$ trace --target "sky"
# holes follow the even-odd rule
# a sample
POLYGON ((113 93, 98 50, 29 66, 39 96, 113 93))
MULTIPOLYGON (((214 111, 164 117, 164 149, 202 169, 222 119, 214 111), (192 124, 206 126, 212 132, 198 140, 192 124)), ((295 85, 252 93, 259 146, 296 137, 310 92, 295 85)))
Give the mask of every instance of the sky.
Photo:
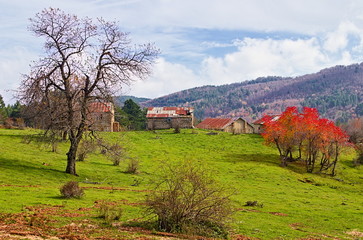
POLYGON ((29 73, 31 62, 37 60, 43 53, 43 39, 36 37, 28 31, 29 19, 45 8, 59 8, 68 13, 95 19, 99 17, 112 21, 117 21, 122 31, 129 32, 133 43, 155 43, 161 52, 153 67, 152 75, 142 81, 137 80, 129 86, 125 86, 120 94, 152 98, 158 97, 189 88, 206 85, 220 85, 245 81, 267 76, 287 76, 292 77, 316 72, 324 68, 363 62, 363 0, 200 0, 27 0, 0 0, 0 93, 7 104, 16 102, 14 95, 23 75, 29 73))

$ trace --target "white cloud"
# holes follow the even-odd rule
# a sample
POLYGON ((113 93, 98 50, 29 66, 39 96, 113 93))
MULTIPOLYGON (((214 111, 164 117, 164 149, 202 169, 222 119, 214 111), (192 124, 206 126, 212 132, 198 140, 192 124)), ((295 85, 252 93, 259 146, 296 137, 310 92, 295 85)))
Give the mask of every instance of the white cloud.
POLYGON ((352 38, 356 38, 360 41, 359 42, 358 46, 362 46, 363 34, 363 29, 359 29, 354 23, 350 22, 343 22, 339 25, 338 29, 332 32, 328 33, 325 40, 324 47, 327 50, 331 52, 336 52, 344 49, 348 47, 349 39, 352 38))
POLYGON ((229 83, 247 80, 263 76, 292 76, 316 71, 322 67, 328 65, 329 61, 328 57, 322 53, 318 42, 315 38, 292 40, 257 39, 247 38, 239 42, 240 45, 238 51, 226 55, 223 59, 209 58, 205 59, 203 63, 203 73, 214 82, 223 81, 223 83, 229 83))
POLYGON ((0 0, 0 56, 0 92, 9 101, 11 95, 3 90, 8 89, 16 89, 19 83, 20 73, 27 73, 30 61, 37 58, 41 53, 39 39, 34 37, 27 31, 28 19, 44 8, 57 6, 67 12, 76 14, 81 17, 88 16, 92 18, 100 17, 119 21, 124 31, 130 31, 134 43, 155 42, 163 54, 155 66, 154 74, 145 82, 136 82, 128 92, 138 96, 155 97, 192 87, 208 84, 216 85, 241 81, 268 75, 293 76, 314 72, 338 64, 349 64, 363 61, 363 0, 295 0, 228 0, 224 1, 214 0, 106 0, 36 0, 32 1, 14 0, 10 1, 0 0), (221 38, 218 34, 229 36, 231 30, 242 33, 229 39, 225 37, 221 38))
POLYGON ((155 97, 159 97, 164 95, 168 93, 171 93, 186 89, 191 88, 197 85, 203 85, 203 82, 200 82, 197 75, 190 69, 183 65, 179 64, 171 63, 167 61, 163 58, 159 58, 155 64, 152 76, 148 79, 144 81, 137 81, 132 84, 130 89, 125 89, 124 94, 131 94, 136 96, 155 97))
POLYGON ((3 96, 5 103, 10 103, 15 102, 14 96, 15 92, 14 91, 18 89, 21 80, 22 74, 27 74, 29 71, 29 65, 36 57, 33 53, 22 47, 15 47, 8 49, 4 50, 0 50, 0 54, 1 58, 0 63, 0 94, 3 96))
POLYGON ((333 54, 325 50, 326 42, 320 41, 314 37, 306 39, 284 39, 280 40, 272 39, 268 39, 246 38, 233 43, 239 46, 236 51, 221 57, 216 57, 208 56, 201 62, 199 71, 193 71, 189 68, 180 64, 174 64, 162 59, 155 65, 155 74, 145 82, 131 86, 131 93, 140 96, 155 97, 197 86, 206 85, 219 85, 250 80, 260 77, 267 76, 297 76, 316 72, 324 68, 336 65, 345 65, 354 63, 363 60, 354 58, 349 51, 343 50, 333 54))

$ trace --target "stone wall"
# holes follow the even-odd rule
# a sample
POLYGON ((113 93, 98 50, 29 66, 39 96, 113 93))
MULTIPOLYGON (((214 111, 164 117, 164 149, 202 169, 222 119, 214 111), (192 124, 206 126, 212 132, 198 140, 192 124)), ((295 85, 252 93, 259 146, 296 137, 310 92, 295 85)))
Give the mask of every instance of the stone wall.
POLYGON ((150 130, 167 129, 174 128, 177 126, 180 128, 193 128, 193 120, 192 116, 181 116, 177 117, 172 117, 158 118, 156 117, 147 119, 147 129, 150 130))

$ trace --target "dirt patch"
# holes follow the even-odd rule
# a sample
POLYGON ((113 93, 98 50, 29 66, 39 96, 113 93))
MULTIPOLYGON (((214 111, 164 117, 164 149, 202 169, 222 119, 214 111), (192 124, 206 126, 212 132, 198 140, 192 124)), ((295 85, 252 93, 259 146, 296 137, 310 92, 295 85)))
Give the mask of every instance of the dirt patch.
POLYGON ((346 232, 346 234, 356 237, 362 237, 363 239, 363 232, 361 232, 357 230, 351 230, 353 231, 346 232))
MULTIPOLYGON (((24 208, 22 212, 13 214, 0 214, 0 240, 45 240, 58 240, 62 239, 73 240, 107 240, 128 239, 151 240, 184 239, 208 239, 206 238, 199 238, 182 235, 167 233, 153 231, 139 227, 126 227, 120 222, 111 226, 102 224, 103 222, 94 220, 94 210, 101 205, 105 201, 96 201, 94 208, 81 208, 74 210, 65 209, 65 207, 60 205, 59 206, 43 205, 28 207, 24 208)), ((126 200, 105 203, 109 204, 120 204, 135 205, 139 203, 131 203, 126 200)))

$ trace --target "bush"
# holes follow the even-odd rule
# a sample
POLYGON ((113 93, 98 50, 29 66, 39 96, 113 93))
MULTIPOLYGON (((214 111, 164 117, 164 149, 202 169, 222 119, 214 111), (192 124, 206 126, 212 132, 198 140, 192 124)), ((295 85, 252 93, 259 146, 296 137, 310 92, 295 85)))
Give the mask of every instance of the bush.
POLYGON ((79 198, 83 196, 84 194, 84 190, 79 187, 78 182, 74 181, 70 181, 63 185, 60 189, 61 195, 66 198, 79 198))
POLYGON ((114 166, 119 166, 119 165, 121 161, 122 160, 126 158, 126 152, 124 148, 120 145, 116 143, 116 144, 111 145, 101 139, 99 139, 98 142, 99 147, 101 147, 101 154, 106 155, 107 158, 112 161, 114 166))
POLYGON ((126 171, 126 173, 135 174, 139 173, 138 172, 139 166, 139 160, 135 159, 136 158, 131 158, 129 161, 126 171))
POLYGON ((110 146, 106 154, 108 158, 112 161, 114 166, 119 166, 119 165, 122 159, 123 161, 124 155, 124 150, 122 146, 118 144, 113 144, 115 145, 110 146))
POLYGON ((120 220, 122 215, 122 208, 116 205, 109 204, 105 203, 103 203, 100 205, 99 212, 99 216, 104 219, 109 223, 113 221, 120 220))
POLYGON ((147 197, 146 202, 148 213, 156 214, 158 223, 159 231, 178 232, 188 234, 209 236, 210 237, 227 237, 226 226, 227 221, 232 213, 232 206, 229 193, 212 178, 207 170, 199 166, 196 166, 189 161, 185 161, 184 163, 173 167, 170 166, 161 178, 160 182, 157 183, 155 191, 151 192, 147 197))
POLYGON ((79 147, 77 151, 77 161, 84 161, 87 157, 88 155, 94 151, 96 147, 94 142, 91 140, 82 140, 80 143, 79 147))
POLYGON ((258 203, 258 201, 247 201, 245 205, 245 206, 260 207, 261 207, 262 209, 263 205, 262 203, 258 203))

